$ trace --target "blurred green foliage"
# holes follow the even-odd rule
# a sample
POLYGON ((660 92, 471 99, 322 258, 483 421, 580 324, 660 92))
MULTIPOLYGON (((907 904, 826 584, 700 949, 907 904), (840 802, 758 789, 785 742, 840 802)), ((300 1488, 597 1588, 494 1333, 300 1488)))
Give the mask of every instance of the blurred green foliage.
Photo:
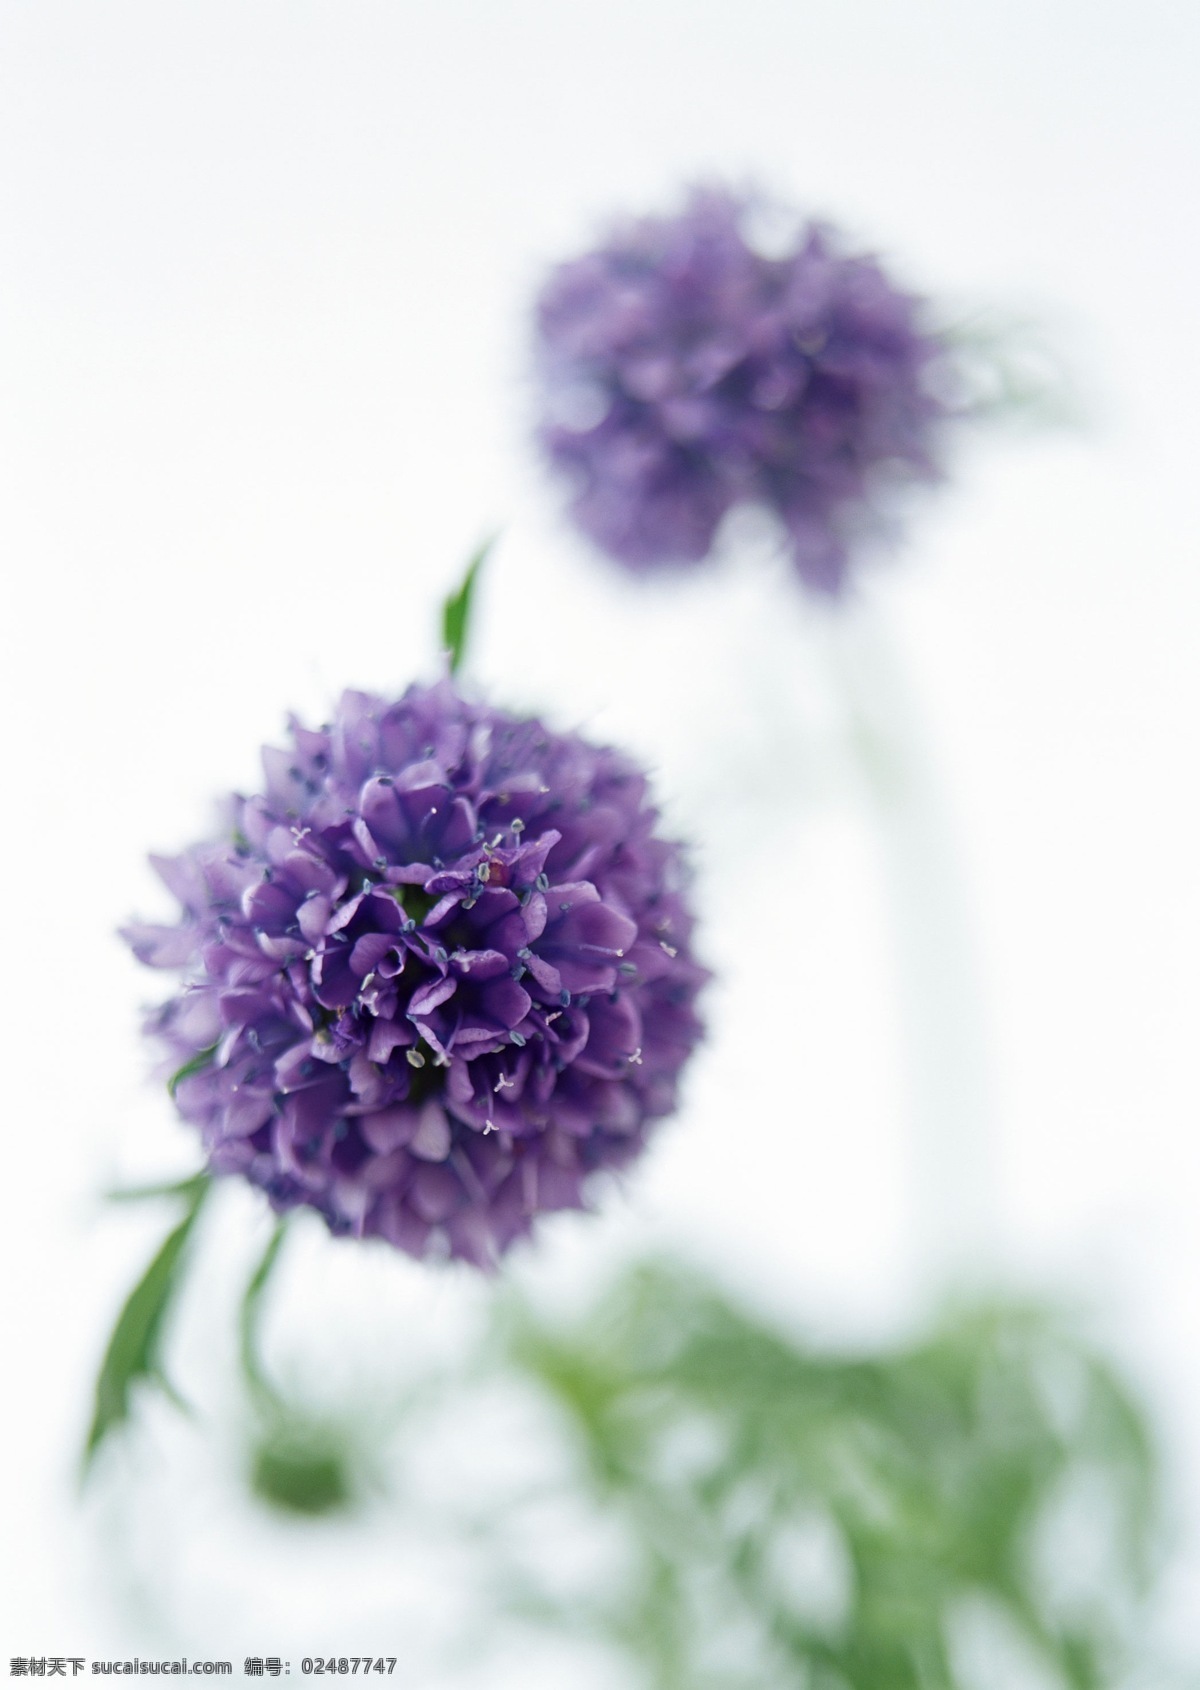
POLYGON ((252 1492, 270 1506, 286 1513, 317 1517, 351 1509, 356 1499, 344 1439, 332 1428, 324 1436, 311 1425, 295 1426, 282 1423, 271 1427, 252 1452, 249 1478, 252 1492))
POLYGON ((1050 326, 1033 318, 980 312, 943 328, 941 334, 950 354, 935 372, 943 401, 960 416, 1034 431, 1042 429, 1078 429, 1087 425, 1089 408, 1079 390, 1079 380, 1050 326))
MULTIPOLYGON (((407 1526, 477 1554, 484 1569, 470 1649, 487 1651, 494 1619, 553 1629, 618 1654, 647 1690, 1110 1690, 1147 1662, 1140 1630, 1161 1541, 1160 1488, 1153 1445, 1135 1396, 1072 1320, 1041 1305, 998 1299, 952 1309, 926 1338, 862 1354, 817 1349, 740 1307, 698 1271, 662 1260, 633 1266, 588 1310, 555 1320, 503 1289, 461 1363, 337 1409, 277 1385, 262 1356, 263 1319, 288 1228, 280 1219, 246 1285, 238 1317, 248 1485, 257 1499, 293 1518, 351 1517, 374 1497, 403 1512, 407 1526), (502 1429, 516 1401, 533 1408, 536 1430, 526 1469, 502 1429), (461 1454, 476 1457, 483 1435, 484 1481, 456 1475, 461 1454), (420 1518, 430 1464, 451 1484, 432 1487, 433 1515, 420 1518), (583 1578, 571 1569, 571 1533, 585 1549, 583 1578), (387 1480, 387 1447, 397 1448, 400 1464, 387 1480)), ((167 1387, 162 1357, 194 1229, 211 1183, 203 1177, 117 1196, 173 1198, 184 1210, 121 1311, 101 1369, 87 1458, 130 1416, 141 1388, 167 1387)))
POLYGON ((742 1311, 703 1279, 677 1266, 651 1263, 629 1274, 584 1319, 555 1325, 521 1304, 510 1312, 504 1359, 557 1405, 575 1434, 577 1479, 629 1544, 620 1586, 565 1599, 527 1573, 510 1572, 505 1596, 510 1612, 615 1644, 655 1690, 728 1690, 795 1685, 814 1690, 956 1690, 979 1681, 965 1663, 973 1634, 993 1663, 987 1683, 1101 1687, 1115 1682, 1151 1570, 1157 1521, 1155 1460, 1140 1412, 1119 1377, 1065 1321, 1036 1307, 998 1303, 954 1312, 923 1342, 870 1357, 816 1353, 742 1311))

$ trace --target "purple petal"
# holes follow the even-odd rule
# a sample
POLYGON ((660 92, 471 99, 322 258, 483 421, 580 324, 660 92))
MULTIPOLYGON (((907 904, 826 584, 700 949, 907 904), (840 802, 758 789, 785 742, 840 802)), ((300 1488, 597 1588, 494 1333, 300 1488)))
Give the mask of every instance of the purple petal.
POLYGON ((480 1006, 485 1014, 493 1018, 503 1026, 510 1029, 519 1025, 531 1008, 532 1001, 528 993, 512 978, 493 980, 485 985, 480 994, 480 1006))
POLYGON ((429 1099, 419 1111, 415 1133, 408 1145, 412 1155, 430 1163, 443 1162, 449 1154, 451 1141, 451 1129, 444 1110, 434 1099, 429 1099))

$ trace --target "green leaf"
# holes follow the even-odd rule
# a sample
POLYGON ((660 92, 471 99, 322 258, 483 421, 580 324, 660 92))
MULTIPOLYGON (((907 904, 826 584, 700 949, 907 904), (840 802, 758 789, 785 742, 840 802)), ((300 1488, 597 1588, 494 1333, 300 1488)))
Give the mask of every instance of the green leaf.
POLYGON ((204 1175, 197 1182, 190 1182, 189 1205, 184 1218, 168 1235, 127 1300, 117 1320, 97 1380, 94 1415, 83 1455, 85 1476, 103 1440, 130 1416, 133 1387, 140 1380, 162 1383, 160 1352, 165 1321, 180 1281, 180 1267, 184 1248, 212 1182, 204 1175))
POLYGON ((185 1079, 205 1069, 212 1061, 217 1048, 215 1044, 199 1052, 189 1060, 171 1076, 167 1083, 167 1089, 173 1101, 178 1085, 185 1079))
POLYGON ((480 569, 495 543, 496 536, 490 536, 478 548, 470 561, 461 586, 444 601, 442 617, 442 645, 447 655, 450 674, 456 675, 464 659, 474 590, 480 569))

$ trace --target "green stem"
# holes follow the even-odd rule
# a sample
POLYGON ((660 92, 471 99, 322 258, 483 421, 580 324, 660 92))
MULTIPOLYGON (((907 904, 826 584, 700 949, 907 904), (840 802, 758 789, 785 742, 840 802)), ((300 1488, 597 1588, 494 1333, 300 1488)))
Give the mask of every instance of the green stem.
POLYGON ((913 1230, 925 1287, 939 1295, 965 1269, 987 1267, 995 1232, 990 1106, 985 1037, 973 946, 952 836, 923 741, 918 712, 884 632, 874 619, 862 613, 838 622, 832 652, 850 739, 876 818, 890 900, 909 1073, 913 1179, 913 1230))
POLYGON ((252 1395, 261 1406, 277 1410, 283 1407, 283 1399, 266 1374, 261 1363, 259 1342, 262 1311, 262 1300, 285 1238, 289 1217, 284 1215, 279 1217, 268 1245, 248 1284, 242 1301, 239 1323, 240 1357, 243 1374, 252 1395))
POLYGON ((138 1187, 115 1188, 103 1193, 106 1201, 118 1203, 133 1202, 162 1197, 183 1197, 190 1203, 210 1184, 210 1176, 204 1171, 183 1180, 157 1183, 138 1187))

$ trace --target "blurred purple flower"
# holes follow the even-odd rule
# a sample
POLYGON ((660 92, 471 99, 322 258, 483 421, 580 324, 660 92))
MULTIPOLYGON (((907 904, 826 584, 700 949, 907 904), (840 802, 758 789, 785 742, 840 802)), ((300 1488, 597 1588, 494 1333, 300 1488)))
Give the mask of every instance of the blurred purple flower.
POLYGON ((720 189, 695 190, 680 215, 629 222, 603 246, 554 269, 537 302, 537 351, 544 401, 540 440, 550 460, 575 487, 571 507, 577 523, 599 547, 633 571, 699 563, 710 551, 722 517, 738 502, 758 502, 781 518, 799 576, 812 590, 835 595, 845 586, 851 543, 862 530, 879 524, 881 499, 889 482, 937 477, 936 434, 947 409, 937 396, 934 367, 947 348, 923 323, 923 302, 895 287, 872 257, 845 254, 834 231, 818 223, 804 227, 788 255, 772 259, 754 250, 743 233, 752 204, 720 189))
POLYGON ((142 962, 186 971, 181 989, 149 1022, 179 1070, 171 1086, 181 1114, 200 1128, 213 1172, 243 1174, 282 1210, 309 1204, 339 1233, 378 1235, 418 1257, 432 1245, 487 1267, 545 1211, 582 1206, 589 1173, 623 1165, 641 1150, 653 1122, 675 1108, 677 1076, 702 1031, 693 1004, 707 974, 694 962, 680 848, 658 836, 643 774, 622 754, 467 701, 447 681, 393 701, 347 692, 331 724, 315 732, 291 722, 291 749, 264 749, 265 793, 230 799, 226 837, 154 865, 184 909, 178 926, 134 926, 125 935, 142 962))

